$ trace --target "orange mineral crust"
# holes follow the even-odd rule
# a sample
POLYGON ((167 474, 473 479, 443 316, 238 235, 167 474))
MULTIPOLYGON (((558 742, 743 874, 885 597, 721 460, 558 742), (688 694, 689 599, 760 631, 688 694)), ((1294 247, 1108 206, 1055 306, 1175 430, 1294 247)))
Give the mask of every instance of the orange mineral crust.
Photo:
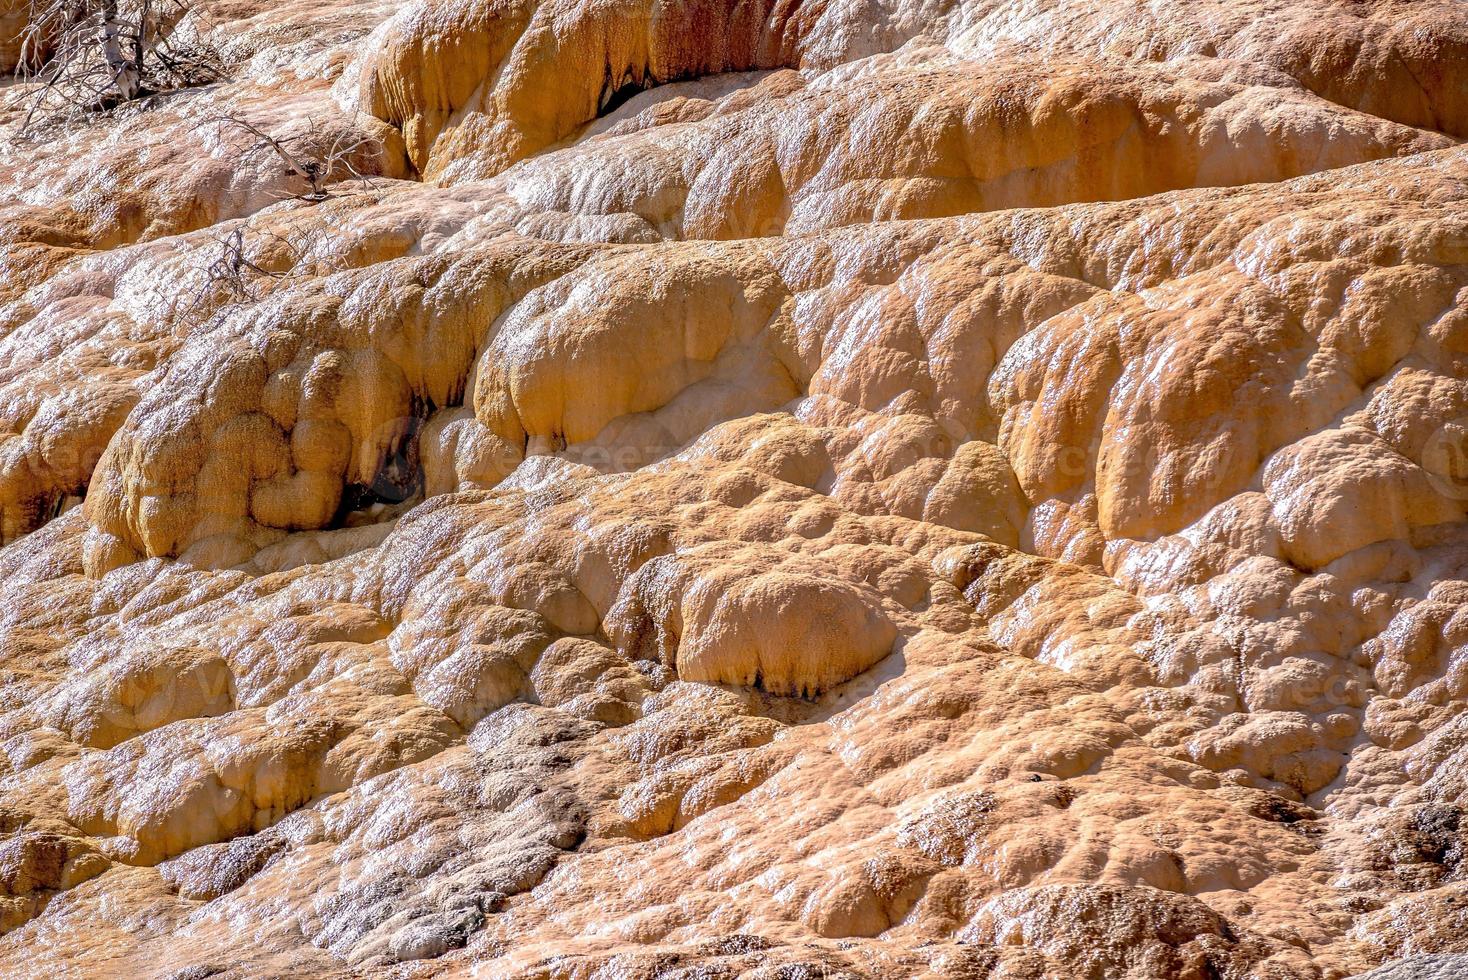
POLYGON ((1323 980, 1457 976, 1468 955, 1468 29, 1454 0, 0 0, 0 976, 23 980, 333 978, 512 980, 1323 980))

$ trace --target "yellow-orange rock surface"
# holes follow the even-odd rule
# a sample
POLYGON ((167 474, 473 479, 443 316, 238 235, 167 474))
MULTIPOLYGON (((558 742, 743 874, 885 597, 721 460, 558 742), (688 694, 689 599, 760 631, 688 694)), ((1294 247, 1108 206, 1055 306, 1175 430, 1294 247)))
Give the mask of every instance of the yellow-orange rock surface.
MULTIPOLYGON (((1468 6, 1444 0, 198 0, 199 24, 227 68, 221 80, 64 121, 25 124, 44 75, 0 81, 0 977, 922 978, 1336 980, 1406 956, 1468 953, 1468 141, 1468 6), (352 146, 323 199, 228 116, 299 148, 352 146)), ((31 4, 0 0, 0 71, 14 71, 31 4)))

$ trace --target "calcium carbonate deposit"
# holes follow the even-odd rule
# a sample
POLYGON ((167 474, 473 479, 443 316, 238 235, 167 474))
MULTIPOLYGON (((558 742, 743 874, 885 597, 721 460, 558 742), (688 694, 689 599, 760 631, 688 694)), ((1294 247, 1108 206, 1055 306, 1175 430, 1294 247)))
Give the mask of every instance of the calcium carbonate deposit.
POLYGON ((39 980, 326 978, 612 980, 1337 980, 1384 967, 1415 978, 1468 952, 1468 152, 1468 11, 1461 0, 0 0, 0 772, 0 977, 39 980))

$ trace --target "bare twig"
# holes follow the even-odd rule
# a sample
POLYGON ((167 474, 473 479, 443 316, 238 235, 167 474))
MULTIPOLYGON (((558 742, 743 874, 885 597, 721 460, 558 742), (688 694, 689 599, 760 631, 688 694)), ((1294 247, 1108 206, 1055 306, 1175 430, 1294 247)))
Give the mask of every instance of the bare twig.
POLYGON ((218 249, 212 262, 202 270, 204 281, 196 292, 187 313, 191 313, 222 289, 227 301, 248 301, 256 298, 255 283, 259 280, 276 280, 284 278, 288 273, 269 270, 252 261, 246 254, 245 228, 241 225, 225 237, 213 236, 218 249))
POLYGON ((85 114, 132 102, 146 95, 216 80, 222 73, 222 61, 217 52, 198 38, 183 47, 175 43, 177 28, 191 16, 194 0, 30 0, 27 23, 21 39, 20 69, 45 83, 22 96, 31 102, 20 131, 24 135, 37 120, 85 114))
POLYGON ((185 322, 193 322, 200 307, 225 307, 258 301, 282 283, 331 271, 330 266, 308 258, 314 250, 311 240, 314 236, 304 231, 293 235, 288 224, 284 232, 241 225, 225 235, 210 235, 216 247, 211 253, 211 260, 199 270, 201 281, 192 294, 192 300, 180 315, 185 322))
POLYGON ((296 197, 313 202, 324 200, 329 196, 325 189, 334 176, 345 174, 370 187, 370 178, 360 172, 351 161, 351 156, 363 151, 375 151, 380 148, 379 142, 371 137, 352 139, 348 134, 339 133, 327 147, 312 146, 310 138, 317 132, 314 121, 307 119, 307 132, 276 138, 237 115, 226 114, 203 121, 202 125, 233 126, 255 137, 259 141, 244 152, 251 153, 268 148, 287 166, 287 172, 305 181, 309 189, 296 197))

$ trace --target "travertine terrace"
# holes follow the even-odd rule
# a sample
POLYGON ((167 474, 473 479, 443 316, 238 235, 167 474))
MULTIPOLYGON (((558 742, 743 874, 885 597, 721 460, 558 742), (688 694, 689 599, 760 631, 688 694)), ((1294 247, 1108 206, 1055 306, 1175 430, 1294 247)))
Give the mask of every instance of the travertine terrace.
POLYGON ((0 977, 14 978, 902 978, 1334 980, 1417 955, 1468 952, 1468 146, 1468 4, 1436 0, 201 0, 171 29, 218 53, 218 79, 70 112, 31 113, 47 76, 21 45, 35 4, 0 0, 0 72, 0 166, 0 977), (321 194, 256 135, 331 157, 321 194))

